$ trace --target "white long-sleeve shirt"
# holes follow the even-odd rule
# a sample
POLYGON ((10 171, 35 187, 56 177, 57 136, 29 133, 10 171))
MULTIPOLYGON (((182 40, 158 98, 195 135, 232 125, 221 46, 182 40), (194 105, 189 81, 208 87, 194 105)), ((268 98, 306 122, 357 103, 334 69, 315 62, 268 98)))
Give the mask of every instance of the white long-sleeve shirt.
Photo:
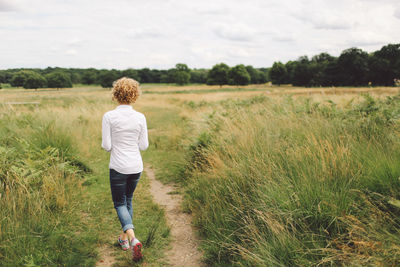
POLYGON ((143 163, 140 151, 148 148, 148 137, 146 120, 143 114, 134 110, 131 105, 120 105, 113 110, 112 110, 105 113, 102 120, 102 148, 111 153, 110 159, 109 168, 124 174, 131 174, 138 173, 143 171, 143 163))

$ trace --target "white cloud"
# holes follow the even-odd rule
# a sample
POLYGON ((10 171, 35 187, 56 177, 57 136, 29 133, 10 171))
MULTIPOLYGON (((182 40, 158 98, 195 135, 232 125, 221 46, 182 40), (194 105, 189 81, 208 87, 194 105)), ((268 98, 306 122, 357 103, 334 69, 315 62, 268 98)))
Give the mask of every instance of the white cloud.
POLYGON ((146 27, 144 28, 138 28, 130 30, 128 30, 128 36, 135 38, 143 39, 144 38, 158 38, 163 36, 163 34, 159 29, 146 27))
POLYGON ((351 8, 344 5, 343 8, 339 1, 333 5, 326 1, 303 1, 301 8, 297 10, 292 11, 292 15, 298 19, 302 22, 311 24, 313 28, 320 30, 346 30, 351 28, 354 20, 357 19, 357 13, 351 12, 351 8))
POLYGON ((315 29, 330 30, 343 30, 350 29, 351 27, 351 23, 347 22, 346 21, 336 17, 328 17, 315 15, 315 16, 306 15, 304 16, 298 16, 298 17, 301 21, 310 23, 315 29))
POLYGON ((112 52, 121 53, 128 54, 126 53, 131 53, 132 51, 132 50, 125 48, 115 48, 111 50, 112 52))
POLYGON ((71 39, 67 41, 67 45, 71 47, 76 47, 81 46, 82 42, 82 40, 81 39, 77 37, 75 37, 71 38, 71 39))
POLYGON ((254 38, 255 34, 255 30, 243 24, 228 25, 222 24, 223 25, 219 25, 214 29, 214 33, 221 38, 222 38, 234 41, 250 41, 254 38))
POLYGON ((279 34, 275 36, 271 39, 278 42, 294 42, 295 40, 294 38, 288 35, 279 34))
POLYGON ((10 1, 4 0, 0 0, 0 12, 5 12, 16 11, 17 9, 15 5, 10 1))
POLYGON ((268 0, 217 0, 190 1, 180 0, 154 0, 142 1, 120 0, 97 0, 95 4, 91 1, 69 0, 35 0, 35 4, 28 0, 0 0, 0 59, 0 68, 61 66, 70 67, 123 68, 131 67, 170 68, 178 62, 183 62, 194 68, 209 67, 222 61, 230 65, 235 65, 241 63, 258 67, 269 67, 275 61, 279 60, 284 62, 305 55, 311 56, 325 51, 338 56, 342 50, 353 46, 357 46, 368 51, 373 51, 388 43, 398 43, 398 30, 400 26, 400 8, 397 0, 384 0, 380 1, 366 0, 268 0))
POLYGON ((400 19, 400 7, 399 7, 395 10, 394 15, 397 19, 400 19))
POLYGON ((195 4, 192 9, 195 13, 203 15, 207 15, 211 16, 222 15, 226 14, 228 11, 228 6, 223 6, 219 5, 215 2, 204 4, 204 2, 200 1, 195 4))
POLYGON ((67 49, 64 53, 67 55, 76 55, 77 53, 78 52, 74 49, 67 49))
POLYGON ((387 44, 391 41, 385 41, 385 38, 376 38, 369 36, 366 35, 364 36, 355 37, 347 41, 347 42, 349 46, 360 47, 382 46, 387 44))

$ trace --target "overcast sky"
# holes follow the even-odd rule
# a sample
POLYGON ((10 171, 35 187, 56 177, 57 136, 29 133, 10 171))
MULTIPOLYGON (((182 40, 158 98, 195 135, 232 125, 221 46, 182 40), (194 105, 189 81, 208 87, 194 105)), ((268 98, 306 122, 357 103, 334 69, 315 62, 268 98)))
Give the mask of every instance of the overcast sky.
POLYGON ((43 68, 48 66, 73 67, 117 68, 117 69, 150 67, 164 69, 173 67, 178 62, 186 63, 191 68, 209 68, 220 62, 224 62, 231 66, 241 63, 258 67, 270 67, 274 61, 294 60, 302 55, 310 56, 323 52, 338 56, 342 50, 356 46, 369 52, 374 51, 389 43, 400 43, 400 0, 195 0, 63 0, 0 0, 0 69, 22 67, 38 67, 43 68))

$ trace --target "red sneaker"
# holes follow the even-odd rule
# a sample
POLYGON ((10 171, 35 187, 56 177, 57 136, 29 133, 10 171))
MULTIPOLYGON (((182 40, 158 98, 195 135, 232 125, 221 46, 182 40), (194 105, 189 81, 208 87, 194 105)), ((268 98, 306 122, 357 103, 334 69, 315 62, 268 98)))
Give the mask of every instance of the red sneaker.
POLYGON ((134 261, 138 261, 142 259, 143 256, 141 250, 142 252, 142 245, 138 239, 134 238, 134 239, 131 243, 132 252, 133 258, 134 261))

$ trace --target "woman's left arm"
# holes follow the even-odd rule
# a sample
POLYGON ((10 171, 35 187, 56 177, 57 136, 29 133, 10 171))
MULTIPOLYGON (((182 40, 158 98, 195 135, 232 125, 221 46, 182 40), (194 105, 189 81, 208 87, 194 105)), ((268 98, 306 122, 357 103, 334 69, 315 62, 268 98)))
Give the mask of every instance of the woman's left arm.
POLYGON ((139 138, 139 149, 141 150, 145 150, 147 149, 149 145, 148 138, 147 125, 145 116, 143 115, 142 127, 141 132, 139 138))
POLYGON ((110 152, 112 148, 111 137, 111 129, 109 120, 106 116, 106 113, 103 117, 102 122, 102 148, 109 152, 110 152))

